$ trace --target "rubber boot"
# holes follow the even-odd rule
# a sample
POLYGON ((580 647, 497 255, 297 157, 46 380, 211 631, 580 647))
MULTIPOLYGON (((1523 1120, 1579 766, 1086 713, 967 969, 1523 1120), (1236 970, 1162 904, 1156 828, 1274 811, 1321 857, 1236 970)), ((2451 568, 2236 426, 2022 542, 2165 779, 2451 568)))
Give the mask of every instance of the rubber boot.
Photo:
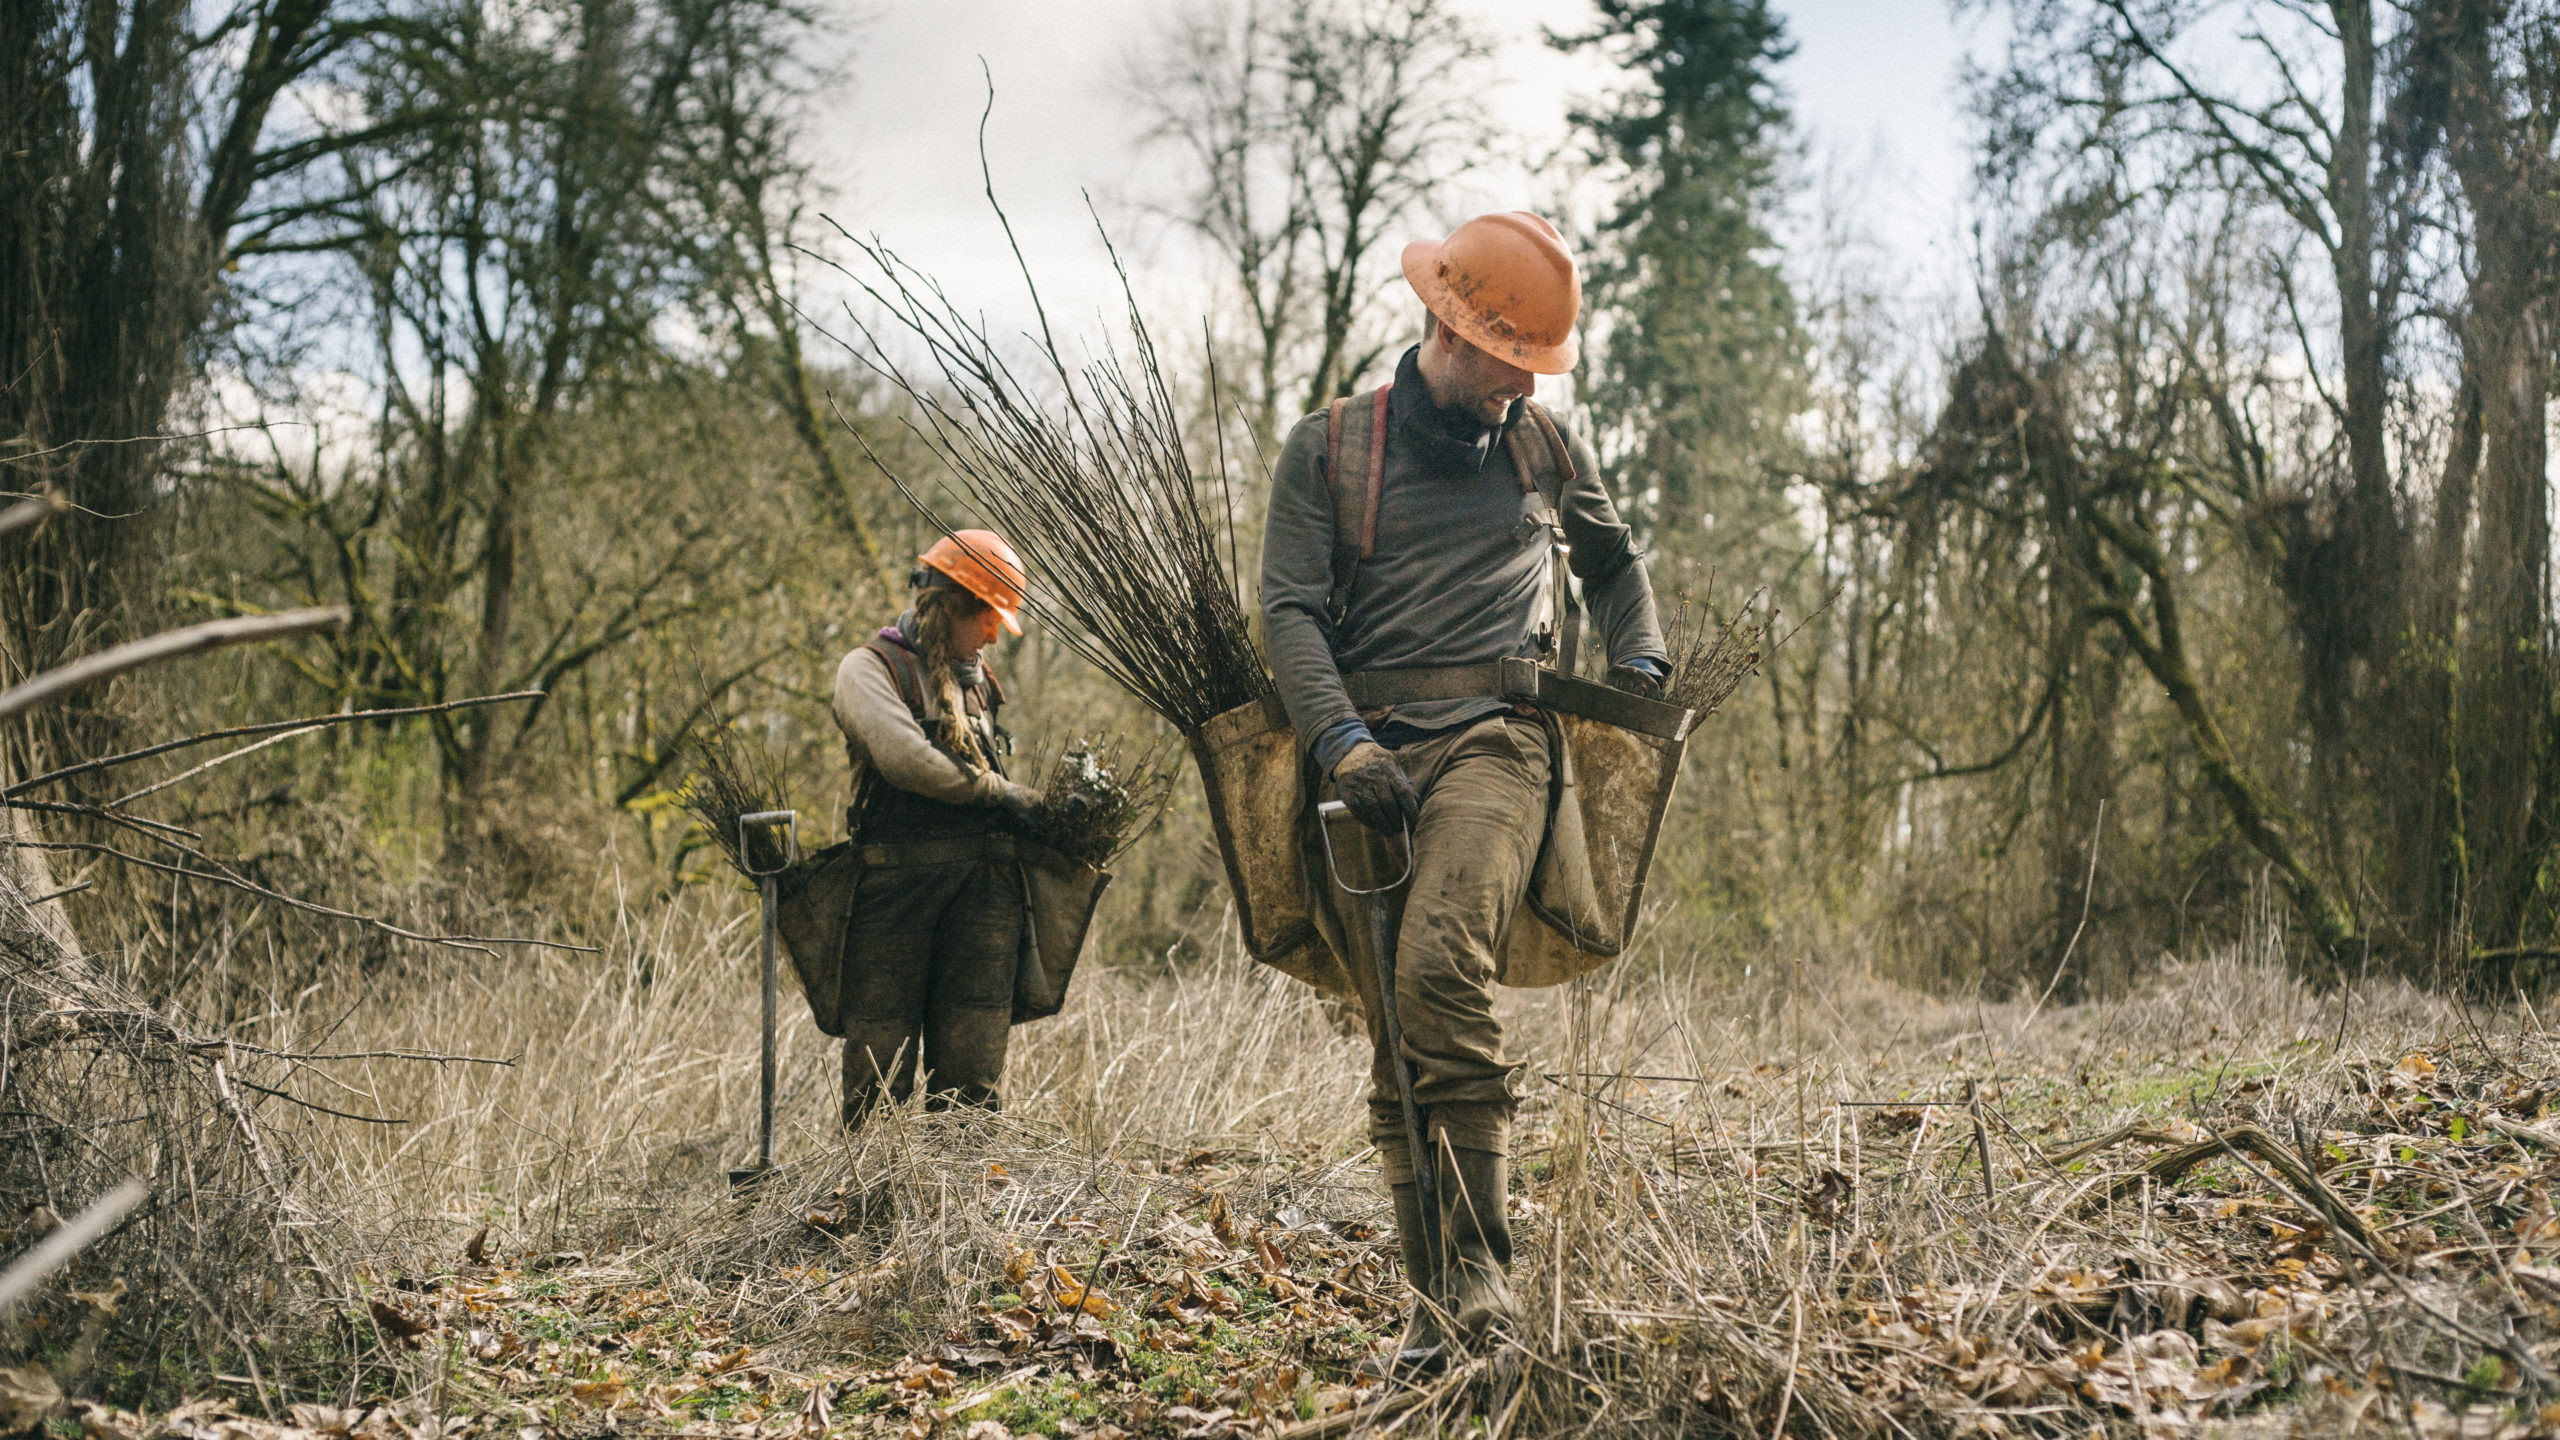
POLYGON ((1508 1155, 1492 1152, 1459 1148, 1443 1149, 1440 1182, 1443 1237, 1449 1252, 1441 1279, 1443 1301, 1453 1320, 1457 1340, 1470 1350, 1485 1350, 1511 1329, 1517 1310, 1507 1282, 1513 1249, 1507 1221, 1508 1155))
POLYGON ((1412 1181, 1391 1186, 1400 1248, 1408 1282, 1415 1295, 1402 1336, 1392 1354, 1377 1356, 1363 1366, 1364 1373, 1392 1378, 1414 1378, 1435 1373, 1446 1365, 1451 1347, 1439 1299, 1440 1265, 1430 1243, 1418 1187, 1412 1181))

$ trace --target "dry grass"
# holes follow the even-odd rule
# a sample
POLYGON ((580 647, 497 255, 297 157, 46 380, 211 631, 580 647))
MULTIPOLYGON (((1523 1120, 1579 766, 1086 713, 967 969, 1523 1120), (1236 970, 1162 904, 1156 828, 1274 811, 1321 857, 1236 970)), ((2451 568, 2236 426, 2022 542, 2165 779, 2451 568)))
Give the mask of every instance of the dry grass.
MULTIPOLYGON (((2286 976, 2273 946, 2159 967, 2137 993, 2075 1008, 1924 995, 1880 982, 1840 953, 1703 964, 1660 942, 1576 987, 1504 997, 1524 1095, 1516 1195, 1524 1344, 1502 1384, 1454 1388, 1402 1418, 1404 1434, 1496 1421, 1510 1434, 2130 1434, 2217 1427, 2309 1434, 2442 1421, 2463 1404, 2529 1417, 2544 1395, 2526 1377, 2552 1358, 2549 1300, 2518 1246, 2560 1238, 2544 1189, 2549 1153, 2484 1126, 2532 1126, 2556 1052, 2529 1017, 2476 1015, 2392 983, 2322 997, 2286 976), (2057 1165, 2046 1157, 2125 1124, 2202 1136, 2249 1121, 2280 1137, 2318 1131, 2320 1163, 2402 1252, 2386 1276, 2233 1157, 2146 1182, 2135 1140, 2057 1165), (1967 1082, 1978 1087, 1994 1192, 1985 1202, 1967 1082), (2437 1068, 2390 1078, 2413 1050, 2437 1068)), ((506 1070, 377 1063, 335 1067, 352 1107, 412 1122, 364 1127, 267 1106, 307 1156, 371 1277, 422 1276, 446 1328, 352 1362, 332 1398, 432 1390, 491 1425, 629 1424, 816 1428, 1119 1425, 1157 1434, 1251 1432, 1372 1397, 1344 1387, 1349 1359, 1392 1322, 1392 1239, 1361 1137, 1365 1052, 1307 991, 1229 951, 1169 977, 1089 964, 1064 1014, 1018 1031, 1000 1119, 898 1115, 850 1143, 833 1131, 834 1048, 795 1014, 782 1039, 784 1174, 739 1200, 720 1176, 750 1145, 755 1073, 752 898, 699 887, 650 912, 626 910, 603 955, 443 960, 398 980, 303 997, 291 1015, 338 1017, 332 1049, 461 1049, 520 1057, 506 1070), (1005 1356, 1005 1314, 1070 1316, 1077 1276, 1117 1297, 1108 1341, 1064 1335, 1005 1356), (1192 1272, 1229 1287, 1234 1313, 1182 1308, 1192 1272), (566 1337, 538 1363, 489 1337, 537 1331, 566 1337), (464 1241, 486 1226, 488 1265, 463 1264, 464 1241), (1048 1367, 971 1403, 1017 1364, 1048 1367)))

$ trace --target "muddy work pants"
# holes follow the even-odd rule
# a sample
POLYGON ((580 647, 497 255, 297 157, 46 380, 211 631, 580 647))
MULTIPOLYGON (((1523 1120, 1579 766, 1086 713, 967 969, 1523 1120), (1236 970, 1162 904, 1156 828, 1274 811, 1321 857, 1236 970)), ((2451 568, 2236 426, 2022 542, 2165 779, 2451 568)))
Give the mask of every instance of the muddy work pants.
POLYGON ((847 930, 840 1011, 845 1036, 843 1122, 859 1127, 876 1105, 901 1103, 913 1094, 920 1068, 927 1076, 929 1109, 957 1103, 995 1108, 1007 1048, 1025 914, 1020 864, 1009 852, 938 863, 875 866, 862 874, 847 930))
MULTIPOLYGON (((1499 946, 1528 886, 1546 825, 1551 761, 1547 735, 1537 721, 1502 716, 1406 745, 1393 753, 1423 799, 1413 838, 1413 878, 1386 896, 1395 917, 1397 999, 1406 1060, 1418 1070, 1416 1093, 1433 1145, 1508 1154, 1515 1101, 1493 1001, 1499 946)), ((1413 1177, 1395 1069, 1382 1018, 1365 898, 1344 894, 1325 870, 1320 848, 1313 869, 1360 994, 1373 1046, 1369 1130, 1389 1184, 1409 1183, 1413 1177)), ((1403 867, 1403 844, 1346 818, 1330 823, 1334 853, 1348 882, 1364 888, 1390 882, 1403 867)), ((1334 798, 1327 780, 1319 798, 1334 798)))

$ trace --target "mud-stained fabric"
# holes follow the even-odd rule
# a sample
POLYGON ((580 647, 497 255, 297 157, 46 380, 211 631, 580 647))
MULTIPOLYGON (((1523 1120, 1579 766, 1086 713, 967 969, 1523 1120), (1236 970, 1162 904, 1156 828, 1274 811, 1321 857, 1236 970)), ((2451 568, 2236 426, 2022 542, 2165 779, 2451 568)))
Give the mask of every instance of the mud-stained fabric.
POLYGON ((864 872, 852 909, 842 964, 845 1124, 860 1125, 875 1104, 902 1102, 914 1093, 919 1065, 927 1072, 928 1105, 996 1105, 1013 1013, 1024 920, 1024 896, 1019 866, 1010 854, 948 863, 879 867, 864 872))
MULTIPOLYGON (((1536 721, 1503 715, 1403 747, 1393 753, 1422 796, 1410 882, 1386 897, 1397 920, 1396 990, 1407 1058, 1418 1070, 1417 1096, 1433 1135, 1460 1149, 1508 1153, 1515 1101, 1500 1025, 1493 1012, 1497 964, 1506 928, 1519 908, 1535 863, 1549 795, 1550 743, 1536 721)), ((1364 904, 1333 883, 1320 845, 1310 859, 1329 933, 1348 956, 1373 1043, 1369 1130, 1390 1185, 1412 1177, 1392 1054, 1386 1041, 1364 904)), ((1331 823, 1333 852, 1349 883, 1365 888, 1389 881, 1403 868, 1402 844, 1345 818, 1331 823)), ((1318 798, 1333 797, 1329 781, 1318 798)))

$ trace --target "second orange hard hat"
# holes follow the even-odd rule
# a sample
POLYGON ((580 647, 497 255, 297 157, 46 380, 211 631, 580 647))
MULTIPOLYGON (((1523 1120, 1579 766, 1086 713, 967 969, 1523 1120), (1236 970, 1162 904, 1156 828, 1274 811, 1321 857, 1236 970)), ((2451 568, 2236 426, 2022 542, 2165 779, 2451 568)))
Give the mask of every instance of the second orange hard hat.
POLYGON ((924 565, 939 571, 991 607, 1010 634, 1022 635, 1019 614, 1025 602, 1027 575, 1014 549, 994 532, 982 529, 956 531, 940 539, 917 559, 924 565))
POLYGON ((1578 358, 1578 337, 1574 328, 1581 302, 1581 282, 1559 230, 1546 220, 1523 210, 1485 215, 1466 221, 1443 240, 1414 241, 1402 251, 1402 271, 1428 309, 1471 343, 1505 361, 1537 374, 1562 374, 1572 369, 1578 358))

